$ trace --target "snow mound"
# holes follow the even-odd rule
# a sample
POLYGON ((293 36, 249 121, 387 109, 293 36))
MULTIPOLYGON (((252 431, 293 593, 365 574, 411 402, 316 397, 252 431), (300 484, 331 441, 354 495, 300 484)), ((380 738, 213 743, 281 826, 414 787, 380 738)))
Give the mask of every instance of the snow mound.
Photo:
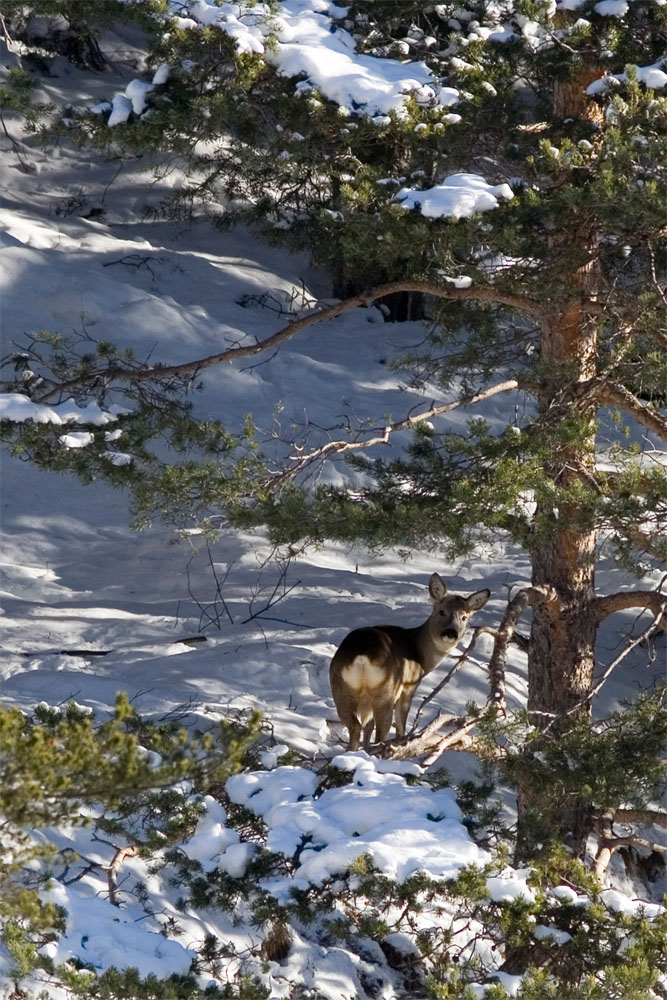
POLYGON ((425 785, 408 785, 403 776, 387 769, 388 762, 377 761, 362 753, 340 755, 332 761, 334 766, 353 772, 352 784, 326 790, 319 797, 315 796, 317 777, 311 772, 293 767, 280 767, 268 772, 253 772, 231 777, 226 786, 230 799, 262 816, 268 827, 267 848, 292 858, 299 852, 299 864, 293 879, 272 880, 266 887, 279 898, 286 898, 290 888, 318 884, 343 872, 360 856, 369 856, 375 865, 391 878, 403 881, 420 870, 435 878, 455 877, 462 867, 469 864, 484 864, 489 858, 471 839, 461 820, 461 813, 451 788, 433 790, 425 785))

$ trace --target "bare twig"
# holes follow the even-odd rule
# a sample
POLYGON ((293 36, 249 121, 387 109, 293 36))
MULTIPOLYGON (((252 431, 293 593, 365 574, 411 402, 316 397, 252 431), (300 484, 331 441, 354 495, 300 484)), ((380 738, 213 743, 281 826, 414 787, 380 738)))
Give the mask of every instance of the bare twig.
POLYGON ((417 710, 409 736, 415 733, 419 719, 426 705, 437 696, 440 692, 449 682, 453 676, 469 658, 474 648, 480 633, 486 631, 483 627, 479 627, 474 630, 470 641, 465 649, 459 656, 455 658, 455 662, 445 676, 430 693, 422 701, 417 710))
POLYGON ((255 596, 251 601, 249 607, 250 614, 240 623, 245 625, 254 620, 260 618, 264 618, 266 612, 286 598, 289 594, 301 584, 301 580, 297 580, 294 584, 287 586, 287 575, 289 567, 289 560, 279 565, 279 575, 275 583, 271 593, 267 599, 259 610, 253 611, 253 605, 255 601, 255 596))
POLYGON ((205 605, 201 603, 192 590, 190 571, 190 564, 195 559, 196 551, 186 565, 187 592, 200 611, 199 628, 201 632, 212 625, 220 632, 222 615, 223 611, 233 626, 234 622, 232 616, 222 594, 222 590, 231 570, 231 565, 227 567, 226 571, 222 579, 218 576, 211 552, 210 546, 207 541, 207 549, 208 559, 215 585, 215 594, 213 600, 205 605))
POLYGON ((590 701, 601 689, 606 682, 613 671, 632 650, 647 639, 657 622, 657 616, 652 623, 641 633, 628 642, 626 646, 616 658, 610 663, 597 683, 586 696, 582 703, 590 701))
POLYGON ((642 403, 636 396, 623 386, 618 383, 612 383, 606 380, 597 387, 596 396, 598 402, 618 407, 632 414, 636 421, 663 440, 667 440, 667 419, 657 410, 642 403))

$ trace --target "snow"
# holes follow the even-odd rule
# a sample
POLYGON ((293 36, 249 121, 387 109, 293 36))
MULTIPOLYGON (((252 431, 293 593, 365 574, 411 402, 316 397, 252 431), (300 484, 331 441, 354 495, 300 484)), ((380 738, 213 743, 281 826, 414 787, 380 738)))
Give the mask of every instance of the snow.
POLYGON ((628 0, 601 0, 601 2, 596 3, 594 7, 595 11, 602 16, 609 17, 616 17, 621 18, 628 12, 628 0))
POLYGON ((94 438, 93 434, 89 432, 72 432, 72 433, 60 436, 59 439, 62 444, 66 447, 76 449, 85 447, 93 442, 94 438))
MULTIPOLYGON (((268 824, 269 845, 293 858, 299 852, 293 876, 267 881, 268 889, 280 900, 298 885, 319 886, 364 853, 392 878, 425 870, 435 878, 447 878, 489 856, 470 839, 451 791, 419 784, 422 769, 414 762, 377 761, 362 752, 340 753, 327 721, 335 716, 327 669, 336 644, 355 626, 385 620, 411 626, 428 614, 427 579, 435 567, 455 592, 489 587, 493 594, 478 623, 495 628, 505 607, 508 588, 530 581, 530 566, 524 552, 498 546, 454 563, 416 552, 408 562, 392 551, 374 557, 354 547, 330 544, 290 562, 286 582, 295 588, 263 611, 280 582, 280 568, 267 563, 270 547, 261 536, 222 530, 207 549, 206 539, 192 533, 175 546, 175 532, 159 524, 137 535, 128 526, 127 498, 98 482, 85 486, 8 456, 3 458, 3 643, 0 664, 4 703, 29 711, 40 700, 52 705, 71 699, 105 719, 118 690, 126 690, 139 712, 154 718, 184 710, 188 726, 213 726, 230 711, 261 708, 274 732, 262 753, 261 769, 229 779, 228 793, 268 824), (287 747, 329 762, 352 777, 352 783, 318 794, 318 779, 311 767, 278 766, 287 747), (65 650, 109 651, 104 657, 71 656, 65 650), (179 641, 195 634, 207 641, 196 646, 179 641), (219 584, 230 619, 218 601, 219 584)), ((90 150, 25 146, 40 171, 4 170, 0 186, 4 197, 0 248, 3 325, 13 340, 43 330, 81 333, 133 347, 138 357, 177 362, 220 351, 220 344, 255 343, 283 326, 284 316, 241 304, 269 293, 284 307, 304 288, 313 301, 330 294, 326 281, 301 256, 265 247, 242 230, 222 234, 205 225, 139 221, 148 198, 142 164, 129 164, 110 185, 118 166, 91 156, 90 150), (87 211, 103 204, 107 218, 85 218, 87 211), (80 213, 67 209, 74 194, 84 199, 80 213)), ((391 351, 421 340, 422 325, 386 323, 379 309, 359 309, 282 346, 270 359, 207 372, 202 391, 193 397, 197 416, 223 417, 232 428, 251 410, 263 428, 270 428, 280 406, 281 419, 305 438, 319 442, 318 427, 330 427, 333 413, 341 429, 450 398, 435 385, 425 395, 401 387, 384 362, 391 351)), ((206 934, 236 943, 241 952, 257 945, 257 927, 238 925, 220 911, 203 915, 178 910, 179 890, 136 857, 122 866, 121 906, 110 905, 105 870, 75 873, 83 877, 66 885, 54 878, 49 897, 67 910, 67 932, 43 952, 59 962, 76 959, 97 969, 135 965, 144 974, 186 973, 206 934), (133 886, 145 883, 155 913, 172 916, 184 929, 178 940, 165 936, 156 917, 148 917, 133 895, 133 886)), ((422 66, 368 58, 359 60, 347 32, 330 30, 333 8, 326 0, 284 5, 280 67, 310 66, 310 81, 352 113, 399 110, 411 86, 418 99, 429 99, 432 87, 442 108, 456 105, 459 92, 439 86, 422 66)), ((275 997, 286 996, 292 982, 328 997, 360 996, 364 959, 340 948, 320 943, 302 927, 284 967, 273 963, 265 978, 275 997)), ((38 404, 25 392, 0 395, 0 417, 53 424, 64 447, 85 447, 94 437, 88 428, 114 425, 125 410, 117 398, 80 406, 74 400, 38 404)), ((129 82, 114 67, 100 79, 76 73, 44 83, 57 104, 79 87, 73 98, 110 112, 118 124, 144 112, 150 88, 165 82, 170 67, 160 66, 149 84, 129 82), (111 86, 119 92, 112 103, 101 100, 111 86)), ((230 826, 226 810, 211 796, 190 838, 178 848, 207 874, 216 868, 242 879, 257 850, 230 826)), ((418 206, 429 217, 461 217, 491 209, 513 195, 507 185, 492 185, 470 173, 450 176, 438 189, 401 191, 405 209, 418 206)), ((470 659, 430 705, 424 723, 439 711, 462 712, 470 700, 483 704, 487 694, 484 653, 470 659)), ((635 648, 604 690, 606 706, 649 686, 660 671, 647 649, 635 648)), ((237 45, 258 45, 262 29, 238 4, 192 4, 193 17, 223 18, 237 45)), ((107 867, 113 846, 93 839, 90 829, 58 830, 59 845, 107 867)), ((530 901, 529 871, 504 870, 486 879, 492 900, 530 901)), ((526 703, 525 657, 513 648, 507 674, 510 708, 526 703)), ((516 393, 474 409, 503 427, 521 401, 516 393)), ((652 916, 659 910, 610 889, 603 899, 609 910, 652 916)), ((600 634, 600 658, 613 659, 618 643, 617 628, 600 634)), ((597 584, 604 591, 618 588, 619 570, 602 563, 597 584)), ((589 904, 568 885, 550 891, 563 904, 589 904)), ((446 758, 455 777, 470 775, 462 754, 446 758)), ((470 413, 448 416, 447 428, 463 431, 470 413)), ((410 936, 392 935, 392 944, 409 954, 410 936)), ((662 72, 658 65, 641 70, 646 85, 662 72)), ((450 660, 424 685, 425 696, 439 681, 450 660)), ((119 435, 118 429, 96 432, 110 447, 119 435)), ((511 993, 521 978, 495 974, 511 993)), ((4 145, 3 164, 15 167, 14 149, 4 145)), ((472 279, 455 274, 446 279, 464 289, 472 279)), ((106 453, 118 465, 131 459, 117 450, 106 453)), ((536 935, 554 936, 537 924, 536 935)))
MULTIPOLYGON (((243 805, 262 817, 268 826, 267 848, 291 857, 302 847, 294 878, 296 885, 318 884, 341 873, 360 856, 368 855, 383 872, 402 882, 420 869, 432 877, 453 877, 464 864, 482 864, 489 858, 474 843, 460 821, 461 813, 450 788, 433 792, 428 786, 406 785, 403 776, 392 771, 364 753, 335 757, 331 763, 347 771, 354 764, 354 783, 325 791, 318 799, 314 795, 316 779, 312 772, 292 767, 279 767, 272 771, 241 774, 228 779, 227 791, 233 801, 243 805), (401 816, 400 829, 396 824, 396 816, 401 816)), ((280 880, 272 889, 280 899, 288 893, 291 881, 280 880)))
MULTIPOLYGON (((197 0, 188 4, 188 17, 181 17, 182 7, 180 0, 169 0, 178 28, 195 30, 199 27, 217 27, 231 37, 239 53, 261 53, 268 62, 274 65, 280 75, 299 79, 296 90, 300 94, 315 89, 346 111, 370 115, 379 125, 391 111, 402 113, 407 96, 412 96, 418 104, 448 107, 458 102, 458 92, 453 88, 440 86, 425 63, 416 61, 406 63, 393 59, 376 57, 357 52, 354 39, 336 20, 345 15, 345 9, 327 0, 284 0, 274 15, 267 4, 219 3, 215 0, 197 0), (266 43, 270 33, 273 42, 266 43)), ((160 66, 149 85, 133 79, 123 94, 115 96, 108 124, 112 126, 127 121, 131 112, 141 116, 146 107, 146 95, 156 86, 166 81, 170 67, 160 66)), ((105 109, 98 104, 95 109, 98 113, 105 109)))
POLYGON ((528 902, 534 902, 536 898, 534 892, 527 883, 526 879, 530 873, 529 870, 515 870, 511 868, 507 868, 497 876, 487 878, 486 887, 492 899, 496 902, 511 902, 517 900, 528 902))
POLYGON ((578 898, 577 892, 569 886, 562 885, 551 888, 551 894, 561 902, 564 904, 568 904, 575 903, 578 898))
POLYGON ((654 918, 665 911, 663 906, 643 900, 629 898, 626 894, 616 889, 611 888, 601 891, 601 899, 607 909, 618 912, 630 917, 642 916, 648 919, 654 918))
MULTIPOLYGON (((91 402, 81 408, 71 399, 55 406, 36 403, 23 393, 0 394, 0 419, 15 422, 51 423, 61 425, 71 423, 89 423, 102 426, 118 419, 119 414, 126 411, 114 404, 109 410, 102 410, 97 403, 91 402)), ((73 441, 77 435, 68 435, 73 441)))
POLYGON ((432 218, 452 217, 457 219, 470 217, 475 214, 497 208, 500 200, 511 200, 514 194, 508 184, 504 183, 494 185, 490 184, 478 175, 467 173, 459 173, 447 177, 441 184, 425 190, 401 188, 396 195, 396 200, 406 209, 418 208, 424 216, 432 218))
POLYGON ((536 939, 544 941, 550 941, 557 945, 562 946, 572 939, 572 936, 566 931, 540 924, 537 924, 534 929, 533 934, 536 939))
POLYGON ((135 919, 127 919, 123 913, 103 899, 82 893, 76 886, 67 886, 60 882, 54 882, 52 888, 44 894, 44 899, 63 907, 67 913, 67 931, 57 940, 43 947, 41 952, 58 964, 77 959, 100 972, 112 966, 122 969, 133 965, 142 976, 156 975, 162 977, 172 974, 186 974, 197 953, 172 939, 143 928, 135 919))
MULTIPOLYGON (((664 61, 643 67, 636 67, 637 81, 652 89, 661 89, 667 86, 667 73, 662 68, 664 61)), ((587 94, 593 96, 603 94, 609 89, 620 83, 628 82, 628 77, 626 73, 611 75, 606 75, 594 81, 587 87, 587 94)))
POLYGON ((124 94, 114 96, 112 103, 112 110, 107 122, 110 127, 125 123, 128 119, 133 109, 132 101, 124 94))

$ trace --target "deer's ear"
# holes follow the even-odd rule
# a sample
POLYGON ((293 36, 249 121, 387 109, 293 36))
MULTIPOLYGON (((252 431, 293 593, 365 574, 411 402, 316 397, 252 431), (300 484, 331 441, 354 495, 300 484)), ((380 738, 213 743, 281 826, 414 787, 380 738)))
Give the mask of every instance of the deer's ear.
POLYGON ((468 609, 472 612, 479 610, 486 604, 490 596, 490 590, 484 589, 474 593, 467 598, 466 602, 468 609))
POLYGON ((429 591, 431 596, 434 601, 440 601, 447 595, 447 588, 444 582, 438 573, 433 573, 430 578, 429 583, 429 591))

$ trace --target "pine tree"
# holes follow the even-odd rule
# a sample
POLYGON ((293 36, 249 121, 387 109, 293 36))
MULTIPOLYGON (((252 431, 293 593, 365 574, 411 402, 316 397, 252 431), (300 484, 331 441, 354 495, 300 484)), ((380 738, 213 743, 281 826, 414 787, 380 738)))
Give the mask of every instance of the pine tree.
MULTIPOLYGON (((425 350, 401 361, 415 385, 436 381, 460 398, 389 426, 372 444, 413 428, 415 437, 400 460, 363 457, 364 440, 330 442, 276 471, 264 466, 255 446, 238 462, 238 439, 218 438, 215 462, 123 473, 146 517, 152 512, 214 507, 223 508, 234 525, 266 525, 276 543, 344 541, 468 552, 484 537, 506 537, 531 553, 532 582, 508 607, 492 665, 501 677, 505 642, 526 607, 532 608, 528 708, 536 726, 557 728, 570 716, 591 711, 596 629, 610 614, 632 607, 649 609, 657 625, 664 620, 665 600, 659 592, 632 590, 600 596, 595 589, 595 564, 603 540, 627 566, 665 557, 666 471, 623 440, 623 422, 634 422, 650 440, 667 440, 665 249, 667 130, 664 60, 667 8, 656 2, 553 4, 521 0, 505 4, 353 3, 343 24, 369 54, 424 61, 440 82, 459 94, 451 107, 417 94, 381 121, 362 112, 343 115, 326 96, 282 76, 261 53, 240 54, 220 29, 172 30, 155 42, 152 60, 177 67, 152 95, 152 113, 110 130, 98 116, 80 117, 74 129, 107 149, 177 151, 190 165, 192 181, 179 195, 178 210, 202 199, 215 207, 221 189, 238 205, 221 223, 243 218, 260 222, 273 238, 309 247, 315 261, 329 268, 338 294, 354 294, 339 305, 291 324, 270 345, 315 322, 398 293, 416 296, 435 322, 425 350), (495 208, 459 217, 427 217, 421 209, 429 191, 460 173, 473 174, 499 192, 495 208), (432 422, 451 409, 503 392, 519 392, 526 401, 526 419, 498 431, 476 418, 464 436, 432 422), (307 489, 302 478, 305 466, 343 454, 366 474, 368 487, 307 489), (618 434, 608 430, 617 415, 618 434)), ((155 384, 156 373, 114 357, 51 372, 44 401, 55 399, 63 384, 93 387, 103 377, 135 386, 155 384)), ((582 850, 586 819, 581 802, 561 816, 561 830, 582 850)), ((192 374, 231 356, 227 353, 159 371, 164 380, 192 374)), ((29 445, 42 463, 84 461, 38 445, 38 430, 29 445)))

